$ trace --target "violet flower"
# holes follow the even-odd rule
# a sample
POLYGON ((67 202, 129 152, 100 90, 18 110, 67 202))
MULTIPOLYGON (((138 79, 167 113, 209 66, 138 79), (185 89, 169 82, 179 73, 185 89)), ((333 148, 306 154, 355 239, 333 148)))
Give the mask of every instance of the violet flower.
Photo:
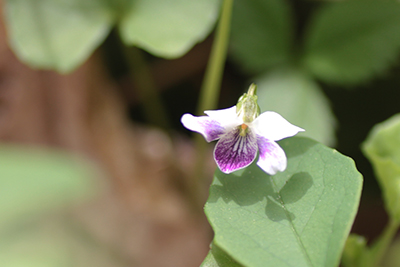
POLYGON ((257 165, 268 174, 273 175, 280 171, 285 171, 287 164, 287 159, 284 151, 275 141, 296 135, 304 129, 291 124, 277 113, 270 111, 265 112, 259 115, 259 108, 257 102, 256 87, 253 83, 249 89, 239 100, 237 105, 227 109, 204 111, 207 116, 201 116, 197 117, 190 114, 184 114, 181 119, 182 124, 188 129, 202 134, 207 142, 218 140, 214 150, 214 158, 221 171, 225 173, 230 173, 248 166, 253 162, 257 155, 257 151, 259 151, 259 157, 257 165))

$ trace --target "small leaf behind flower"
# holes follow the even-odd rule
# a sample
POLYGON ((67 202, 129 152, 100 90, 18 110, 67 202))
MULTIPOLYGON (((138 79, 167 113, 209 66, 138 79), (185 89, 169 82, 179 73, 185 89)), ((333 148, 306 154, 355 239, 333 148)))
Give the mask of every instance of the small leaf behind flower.
POLYGON ((326 145, 334 145, 335 141, 335 132, 336 120, 330 106, 329 99, 325 96, 318 83, 310 77, 302 72, 294 70, 277 70, 266 75, 255 78, 255 80, 259 86, 258 95, 258 102, 263 112, 268 110, 277 112, 290 122, 306 130, 299 135, 310 137, 326 145))
POLYGON ((288 166, 286 171, 273 176, 267 175, 254 163, 246 169, 227 175, 217 170, 210 190, 210 195, 205 207, 205 211, 209 221, 215 232, 214 243, 239 263, 250 267, 265 266, 288 267, 334 267, 338 266, 343 247, 352 224, 358 207, 362 184, 362 177, 355 167, 354 162, 336 151, 316 142, 306 138, 293 137, 278 142, 286 152, 288 159, 288 166))
POLYGON ((242 68, 251 73, 259 73, 266 70, 269 67, 285 63, 289 60, 291 54, 293 34, 293 29, 290 6, 285 0, 235 0, 234 5, 232 23, 232 36, 231 40, 232 56, 239 63, 242 68))

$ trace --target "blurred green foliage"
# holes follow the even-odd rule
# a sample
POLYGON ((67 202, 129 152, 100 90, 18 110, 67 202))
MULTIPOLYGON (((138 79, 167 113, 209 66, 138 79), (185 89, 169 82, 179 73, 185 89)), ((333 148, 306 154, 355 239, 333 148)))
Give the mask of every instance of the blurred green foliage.
POLYGON ((154 0, 141 0, 137 1, 132 1, 131 6, 121 19, 119 26, 121 37, 127 45, 136 45, 157 56, 168 58, 175 58, 181 56, 189 50, 196 43, 203 40, 210 32, 218 17, 220 1, 216 0, 189 1, 185 0, 168 0, 164 1, 154 0))
POLYGON ((269 0, 265 1, 261 0, 235 0, 234 4, 232 24, 231 54, 240 68, 249 73, 261 73, 269 68, 281 65, 287 63, 291 60, 294 44, 292 14, 291 9, 287 1, 279 0, 269 0))
POLYGON ((400 223, 400 113, 382 123, 378 124, 374 127, 363 145, 363 150, 366 155, 372 164, 378 181, 381 187, 382 192, 386 209, 392 219, 393 219, 400 223))
POLYGON ((122 0, 116 1, 100 0, 5 0, 6 19, 11 45, 18 57, 24 62, 37 68, 53 69, 63 73, 72 71, 85 61, 104 40, 115 25, 119 28, 121 37, 127 45, 136 45, 158 56, 170 58, 182 56, 196 43, 204 39, 210 32, 218 16, 220 0, 187 1, 183 0, 122 0))
POLYGON ((24 62, 35 68, 53 69, 62 72, 68 72, 74 69, 85 61, 92 53, 104 40, 110 31, 113 20, 112 15, 102 1, 92 0, 39 0, 35 1, 25 0, 7 0, 5 3, 6 19, 9 37, 9 41, 16 55, 24 62))
POLYGON ((73 264, 84 259, 76 252, 72 253, 74 247, 85 249, 90 247, 82 243, 82 236, 72 226, 66 227, 70 218, 67 210, 92 198, 100 192, 102 188, 98 171, 89 163, 60 151, 48 150, 36 148, 19 147, 8 145, 0 145, 0 258, 1 266, 7 267, 28 266, 94 266, 90 264, 79 265, 73 264), (64 265, 69 263, 73 265, 64 265))
POLYGON ((0 226, 5 227, 14 222, 33 215, 67 204, 76 203, 88 198, 99 190, 99 184, 94 181, 94 169, 86 163, 64 153, 60 152, 35 148, 30 149, 19 147, 1 145, 0 148, 0 193, 1 197, 0 208, 1 212, 0 221, 0 226))
MULTIPOLYGON (((368 247, 365 237, 351 234, 347 241, 343 255, 342 263, 344 267, 372 267, 381 266, 383 259, 385 259, 393 238, 394 238, 400 225, 400 128, 400 113, 385 121, 374 126, 363 145, 363 151, 372 164, 383 194, 384 205, 389 216, 388 222, 384 230, 376 240, 368 247)), ((392 265, 395 259, 393 256, 390 261, 386 261, 386 263, 392 265)))
POLYGON ((365 257, 366 251, 366 246, 367 242, 365 238, 361 236, 354 234, 350 234, 346 242, 344 251, 342 257, 342 265, 345 267, 361 267, 359 263, 361 262, 363 257, 365 257))
MULTIPOLYGON (((309 16, 305 29, 298 36, 295 13, 290 2, 285 0, 235 0, 232 22, 231 56, 240 68, 256 80, 266 76, 266 72, 287 68, 306 75, 308 82, 297 88, 281 80, 280 90, 261 92, 263 87, 259 86, 260 94, 266 104, 283 102, 291 93, 303 96, 289 112, 288 105, 272 105, 263 108, 285 114, 287 119, 296 124, 299 120, 297 110, 307 110, 309 101, 304 101, 308 95, 315 103, 312 109, 316 112, 310 112, 301 120, 320 122, 324 120, 318 130, 313 126, 304 134, 328 145, 333 145, 335 141, 335 120, 330 110, 330 106, 316 80, 348 86, 363 83, 382 73, 395 63, 400 47, 400 17, 400 4, 393 0, 354 0, 322 3, 309 16)), ((115 1, 79 0, 5 0, 5 7, 8 30, 12 47, 20 59, 32 66, 38 68, 54 69, 63 72, 71 71, 84 62, 105 39, 113 26, 118 29, 122 40, 127 45, 135 45, 158 57, 173 58, 183 55, 196 43, 204 39, 211 31, 218 17, 221 0, 194 1, 174 0, 161 1, 155 0, 121 0, 115 1)), ((310 125, 298 125, 305 128, 310 125)))
POLYGON ((317 78, 329 82, 345 85, 363 83, 388 69, 389 66, 395 62, 400 50, 400 16, 400 6, 398 1, 386 0, 382 1, 370 0, 351 0, 326 4, 316 11, 311 21, 305 40, 304 65, 317 78))
POLYGON ((363 83, 388 69, 395 62, 400 49, 400 16, 400 4, 396 1, 354 0, 322 3, 311 15, 301 36, 294 36, 295 28, 293 14, 289 2, 284 0, 236 0, 232 25, 232 56, 245 71, 255 76, 251 80, 259 81, 259 102, 267 104, 262 108, 283 114, 285 118, 307 130, 304 134, 328 145, 335 144, 335 120, 328 101, 316 80, 347 86, 363 83), (283 69, 291 69, 293 74, 276 75, 283 69))

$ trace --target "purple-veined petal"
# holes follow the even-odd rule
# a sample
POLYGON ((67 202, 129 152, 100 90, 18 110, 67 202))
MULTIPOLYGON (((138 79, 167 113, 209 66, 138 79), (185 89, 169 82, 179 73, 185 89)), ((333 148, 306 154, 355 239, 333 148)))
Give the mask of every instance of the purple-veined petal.
POLYGON ((257 140, 255 134, 249 128, 246 136, 240 136, 240 131, 238 127, 237 127, 222 136, 216 145, 214 151, 214 158, 218 166, 222 172, 226 173, 230 173, 237 170, 244 168, 251 164, 254 160, 256 156, 257 152, 257 140))
POLYGON ((269 140, 277 141, 282 139, 296 135, 299 131, 300 132, 305 130, 290 123, 280 115, 277 112, 267 111, 258 116, 252 123, 250 126, 256 133, 256 134, 265 138, 269 140))
POLYGON ((229 131, 237 126, 241 125, 243 123, 236 113, 236 106, 234 106, 229 108, 217 110, 208 110, 203 112, 209 116, 209 117, 218 122, 228 131, 229 131))
POLYGON ((259 155, 259 159, 257 163, 258 166, 270 175, 274 175, 279 171, 285 171, 287 164, 287 160, 286 155, 284 151, 276 142, 272 141, 260 136, 257 136, 257 140, 258 146, 260 152, 259 155))
POLYGON ((188 129, 199 133, 203 135, 207 142, 210 142, 219 139, 224 133, 225 135, 225 128, 218 122, 207 116, 201 116, 197 117, 190 114, 184 114, 181 119, 181 123, 188 129))

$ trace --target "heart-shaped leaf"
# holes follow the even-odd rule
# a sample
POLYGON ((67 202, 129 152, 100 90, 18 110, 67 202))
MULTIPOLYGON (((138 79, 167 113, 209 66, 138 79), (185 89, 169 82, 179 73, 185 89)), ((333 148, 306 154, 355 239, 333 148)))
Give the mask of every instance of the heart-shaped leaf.
POLYGON ((351 0, 349 1, 337 1, 327 4, 317 12, 310 26, 305 45, 305 63, 308 69, 319 78, 329 82, 349 84, 362 82, 386 70, 395 60, 400 51, 400 2, 393 0, 376 1, 372 0, 351 0))
POLYGON ((33 67, 48 69, 54 69, 61 72, 69 72, 85 61, 105 38, 107 36, 112 25, 112 10, 108 8, 104 1, 92 0, 5 0, 5 6, 7 27, 11 45, 17 56, 24 62, 33 67))
POLYGON ((210 191, 210 195, 204 210, 215 233, 214 243, 238 262, 248 267, 266 266, 285 267, 334 267, 338 266, 343 247, 355 216, 358 207, 362 184, 362 176, 357 170, 352 160, 336 151, 316 142, 306 138, 293 137, 284 140, 279 143, 286 152, 288 159, 288 166, 286 170, 271 177, 265 173, 254 163, 247 168, 228 175, 217 170, 210 191))
POLYGON ((157 56, 168 58, 173 58, 181 56, 185 53, 196 43, 202 40, 209 34, 217 19, 219 14, 220 0, 214 0, 191 1, 183 0, 138 0, 132 2, 129 8, 123 16, 120 25, 120 30, 121 36, 125 43, 129 45, 136 45, 157 56))

